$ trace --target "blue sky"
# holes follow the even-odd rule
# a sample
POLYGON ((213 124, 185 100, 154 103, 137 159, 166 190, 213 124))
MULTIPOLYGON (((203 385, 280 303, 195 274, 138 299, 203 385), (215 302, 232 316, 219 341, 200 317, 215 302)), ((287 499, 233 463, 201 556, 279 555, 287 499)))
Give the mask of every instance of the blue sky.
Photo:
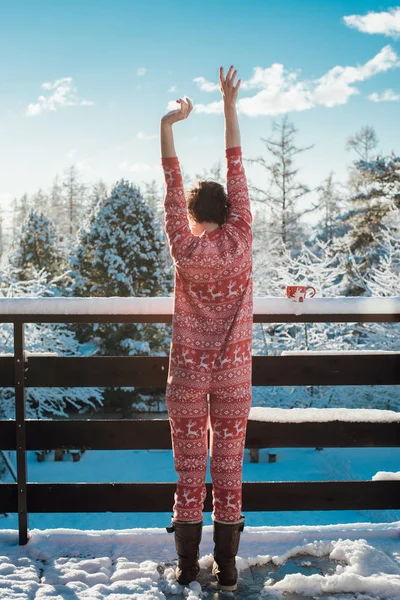
MULTIPOLYGON (((223 119, 220 107, 220 92, 211 88, 217 83, 219 66, 235 65, 243 82, 238 106, 244 157, 253 159, 265 149, 260 137, 270 137, 272 121, 287 114, 298 130, 298 146, 316 145, 299 157, 301 181, 315 187, 332 171, 344 181, 352 154, 345 151, 346 138, 367 124, 375 127, 383 153, 398 149, 400 93, 400 7, 369 1, 307 1, 231 0, 194 2, 117 0, 0 0, 0 200, 5 208, 13 196, 49 188, 56 173, 61 174, 73 161, 87 183, 101 178, 110 185, 122 177, 138 183, 155 178, 162 182, 159 158, 159 120, 174 99, 188 94, 196 108, 188 120, 175 125, 176 149, 185 171, 191 176, 223 158, 223 119)), ((248 167, 248 177, 262 185, 262 173, 255 167, 248 167)))

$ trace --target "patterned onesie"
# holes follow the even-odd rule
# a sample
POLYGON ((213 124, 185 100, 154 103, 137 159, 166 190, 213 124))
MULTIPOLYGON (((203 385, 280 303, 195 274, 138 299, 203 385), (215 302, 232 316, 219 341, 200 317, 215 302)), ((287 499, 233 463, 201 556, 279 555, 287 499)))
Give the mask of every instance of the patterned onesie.
POLYGON ((166 402, 170 421, 175 470, 179 476, 175 494, 174 519, 181 521, 201 521, 206 492, 205 483, 207 460, 207 430, 210 424, 210 468, 213 485, 213 520, 230 523, 240 520, 242 501, 242 465, 247 421, 252 401, 252 335, 253 313, 252 260, 252 218, 246 176, 242 162, 241 146, 226 149, 227 169, 227 188, 230 207, 226 223, 211 232, 204 231, 201 236, 194 236, 190 230, 187 213, 187 206, 177 157, 162 159, 166 188, 164 203, 165 213, 165 227, 175 268, 175 288, 169 368, 166 392, 166 402))

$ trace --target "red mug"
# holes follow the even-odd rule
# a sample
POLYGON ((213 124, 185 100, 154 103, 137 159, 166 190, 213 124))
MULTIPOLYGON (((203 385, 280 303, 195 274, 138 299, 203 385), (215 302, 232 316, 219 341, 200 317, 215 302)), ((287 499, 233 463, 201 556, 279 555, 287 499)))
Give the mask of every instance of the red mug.
POLYGON ((313 291, 313 294, 307 298, 311 298, 315 296, 316 292, 315 288, 312 286, 307 286, 296 285, 292 286, 286 286, 286 296, 294 301, 303 302, 309 288, 313 291))

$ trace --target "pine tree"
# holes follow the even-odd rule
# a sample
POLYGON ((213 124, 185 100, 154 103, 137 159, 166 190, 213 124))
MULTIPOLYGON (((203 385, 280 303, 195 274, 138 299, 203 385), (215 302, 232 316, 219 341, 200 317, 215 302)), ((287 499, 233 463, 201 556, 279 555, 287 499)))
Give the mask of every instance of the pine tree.
MULTIPOLYGON (((129 297, 165 296, 172 292, 173 282, 166 274, 165 266, 162 261, 161 254, 163 244, 154 226, 154 216, 137 188, 122 178, 112 189, 110 195, 97 203, 90 213, 86 222, 79 232, 77 246, 71 259, 73 283, 72 292, 73 296, 108 297, 114 296, 129 297)), ((100 355, 140 355, 144 356, 156 353, 164 354, 168 352, 169 344, 167 337, 170 333, 170 326, 154 324, 129 323, 123 324, 110 323, 80 326, 78 335, 81 342, 95 338, 100 355)), ((133 402, 141 401, 140 392, 123 394, 121 390, 107 390, 104 395, 106 407, 116 410, 122 410, 128 415, 133 402)), ((148 390, 155 398, 154 390, 148 390)))
MULTIPOLYGON (((102 402, 102 388, 77 388, 61 387, 51 388, 29 387, 26 391, 26 415, 28 419, 67 417, 70 412, 79 412, 95 411, 102 402)), ((24 328, 25 334, 25 348, 27 352, 53 354, 57 356, 76 356, 84 352, 67 323, 27 323, 24 328)), ((59 289, 68 283, 63 281, 64 274, 60 275, 50 281, 45 268, 35 273, 35 277, 27 281, 21 281, 19 272, 9 262, 0 272, 0 298, 41 297, 60 297, 59 289)), ((15 419, 15 393, 13 388, 0 388, 0 419, 15 419)), ((13 354, 13 324, 5 323, 0 329, 0 347, 3 352, 13 354)))
POLYGON ((19 273, 19 280, 26 281, 34 277, 37 271, 44 269, 47 271, 49 278, 52 278, 60 273, 66 266, 66 260, 60 246, 56 230, 50 219, 40 212, 30 208, 25 221, 22 225, 20 234, 15 243, 15 247, 10 257, 10 263, 19 273))
POLYGON ((14 198, 12 202, 12 236, 14 240, 18 234, 21 228, 22 224, 26 219, 29 209, 31 206, 31 201, 26 193, 20 198, 14 198))
POLYGON ((328 176, 316 189, 318 196, 317 204, 318 208, 317 213, 322 214, 315 227, 319 239, 328 241, 332 241, 338 236, 345 234, 345 229, 340 220, 340 217, 343 213, 347 198, 345 198, 345 191, 342 185, 334 180, 332 171, 328 176))
MULTIPOLYGON (((354 135, 349 137, 346 143, 346 151, 354 150, 358 156, 360 160, 369 161, 371 155, 377 148, 379 141, 373 127, 369 126, 364 126, 361 130, 354 135)), ((350 168, 348 180, 348 187, 352 195, 357 194, 363 181, 362 176, 358 169, 354 168, 354 162, 350 168)))
POLYGON ((66 221, 66 203, 63 194, 63 188, 60 182, 60 178, 57 174, 53 181, 49 196, 49 202, 50 206, 49 209, 50 215, 59 232, 61 237, 66 228, 62 226, 66 221))
MULTIPOLYGON (((359 181, 358 192, 350 200, 350 209, 341 221, 349 228, 344 236, 338 240, 338 249, 345 254, 350 252, 354 255, 355 265, 348 261, 346 269, 350 280, 356 280, 356 269, 361 277, 367 273, 372 267, 378 264, 382 255, 382 222, 386 215, 392 210, 400 207, 400 158, 393 153, 389 156, 378 157, 371 161, 360 160, 353 165, 359 174, 359 181)), ((359 295, 365 292, 365 287, 358 283, 348 289, 349 295, 359 295)))
POLYGON ((266 172, 269 179, 264 189, 251 185, 250 190, 256 195, 256 199, 270 209, 271 215, 269 219, 268 230, 269 237, 273 236, 278 243, 280 239, 284 245, 289 245, 295 248, 299 246, 301 230, 299 224, 299 219, 304 215, 318 208, 314 206, 299 213, 296 206, 299 200, 311 191, 309 187, 296 181, 299 169, 294 167, 294 157, 298 154, 313 147, 313 145, 303 148, 295 147, 294 138, 297 130, 285 114, 281 123, 274 121, 272 126, 277 135, 277 140, 272 137, 267 139, 261 138, 268 150, 274 157, 274 162, 270 163, 263 157, 247 160, 251 164, 259 164, 266 172))
POLYGON ((162 242, 161 257, 162 261, 166 266, 166 278, 173 279, 173 263, 168 244, 168 240, 165 229, 164 222, 164 187, 158 185, 154 178, 150 183, 145 182, 143 196, 146 203, 149 207, 152 213, 154 220, 154 226, 162 242))
POLYGON ((44 193, 41 188, 37 193, 33 195, 31 200, 32 206, 37 212, 40 212, 50 216, 49 213, 50 205, 48 196, 44 193))
POLYGON ((155 179, 150 182, 145 182, 143 195, 144 199, 155 216, 157 220, 161 221, 160 216, 163 212, 163 193, 160 187, 155 179))
MULTIPOLYGON (((397 350, 400 324, 390 323, 282 323, 254 324, 253 341, 254 355, 279 355, 284 351, 326 351, 397 350)), ((344 257, 338 254, 333 242, 316 239, 315 245, 318 251, 312 250, 303 243, 300 253, 294 256, 286 246, 279 247, 271 242, 265 246, 262 259, 254 270, 254 295, 259 296, 285 298, 285 285, 313 285, 317 291, 316 297, 339 297, 343 291, 342 278, 344 257)), ((253 405, 261 405, 283 407, 336 407, 361 408, 366 406, 370 408, 400 410, 400 401, 397 386, 383 386, 376 389, 370 386, 270 386, 253 388, 253 405)), ((399 259, 399 237, 390 232, 390 240, 385 236, 388 258, 384 266, 373 267, 368 277, 369 296, 400 295, 399 259)), ((397 232, 400 231, 400 218, 397 216, 397 232)), ((311 306, 314 300, 307 298, 306 303, 311 306)), ((391 221, 396 220, 393 212, 391 221)))
POLYGON ((74 237, 87 210, 86 191, 86 187, 80 180, 78 172, 75 166, 71 165, 65 174, 64 179, 62 184, 66 206, 67 230, 61 232, 71 239, 74 237))
POLYGON ((3 218, 1 214, 0 215, 0 264, 1 264, 3 256, 5 252, 4 235, 4 227, 3 218))
POLYGON ((94 209, 98 202, 102 201, 107 197, 108 193, 107 185, 100 179, 97 183, 93 184, 91 190, 89 194, 88 211, 94 209))

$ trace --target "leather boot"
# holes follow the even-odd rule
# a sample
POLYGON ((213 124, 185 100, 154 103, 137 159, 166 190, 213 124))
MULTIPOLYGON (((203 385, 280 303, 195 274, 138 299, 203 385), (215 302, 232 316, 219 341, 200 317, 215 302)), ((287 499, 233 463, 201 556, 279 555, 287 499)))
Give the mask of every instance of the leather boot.
POLYGON ((235 560, 239 546, 240 534, 243 530, 244 526, 244 518, 242 515, 240 522, 233 524, 214 521, 214 541, 215 545, 214 552, 214 561, 212 570, 212 574, 216 576, 219 588, 228 591, 233 591, 237 589, 237 578, 238 574, 236 569, 235 560))
POLYGON ((176 580, 182 585, 187 585, 196 579, 200 571, 200 568, 198 560, 199 556, 199 547, 201 539, 203 522, 195 523, 189 523, 181 521, 173 521, 171 527, 166 528, 169 533, 174 532, 175 536, 175 544, 178 557, 178 564, 176 570, 176 580))

